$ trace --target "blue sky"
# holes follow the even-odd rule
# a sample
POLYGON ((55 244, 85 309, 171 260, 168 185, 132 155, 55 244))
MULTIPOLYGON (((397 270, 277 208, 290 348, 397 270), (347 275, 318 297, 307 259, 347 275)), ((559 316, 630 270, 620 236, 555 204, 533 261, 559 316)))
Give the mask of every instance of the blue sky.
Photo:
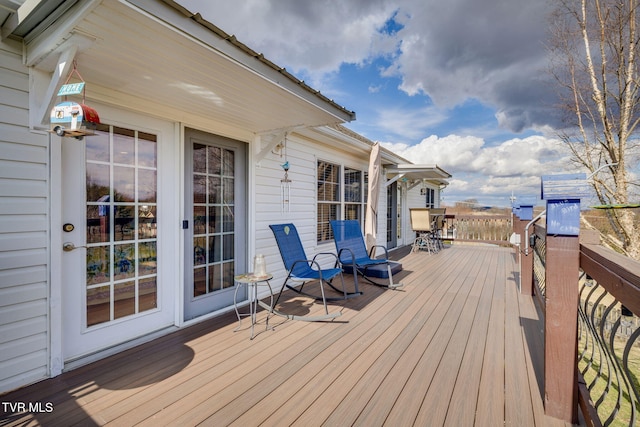
POLYGON ((454 175, 442 198, 445 205, 474 198, 482 205, 508 206, 512 192, 517 196, 539 195, 540 175, 569 172, 568 153, 555 137, 554 129, 559 125, 557 112, 553 108, 554 88, 546 72, 547 62, 545 49, 547 1, 517 0, 298 0, 178 0, 192 12, 199 12, 206 19, 292 73, 340 104, 356 112, 357 119, 346 126, 417 164, 436 164, 454 175))

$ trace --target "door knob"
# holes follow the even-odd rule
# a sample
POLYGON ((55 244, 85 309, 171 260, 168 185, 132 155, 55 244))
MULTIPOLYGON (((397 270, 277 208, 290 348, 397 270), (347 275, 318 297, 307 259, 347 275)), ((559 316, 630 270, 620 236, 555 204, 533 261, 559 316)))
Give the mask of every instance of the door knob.
POLYGON ((63 244, 63 249, 65 252, 69 252, 75 250, 73 249, 82 248, 86 247, 84 246, 75 246, 75 244, 71 242, 66 242, 64 243, 63 244))

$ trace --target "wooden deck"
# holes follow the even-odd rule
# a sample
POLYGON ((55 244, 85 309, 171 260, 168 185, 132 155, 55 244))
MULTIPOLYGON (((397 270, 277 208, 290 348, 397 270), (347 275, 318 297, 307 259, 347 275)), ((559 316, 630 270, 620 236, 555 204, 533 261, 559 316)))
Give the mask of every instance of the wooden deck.
MULTIPOLYGON (((247 328, 234 333, 237 323, 234 313, 192 326, 130 350, 0 397, 1 402, 40 402, 44 410, 52 405, 52 412, 18 414, 0 413, 0 426, 46 425, 183 426, 199 425, 338 426, 411 426, 552 426, 565 424, 544 415, 541 388, 543 350, 540 319, 531 298, 520 297, 517 288, 517 268, 512 250, 490 246, 453 245, 437 254, 397 252, 405 269, 395 277, 406 285, 402 290, 393 291, 362 284, 365 295, 332 305, 331 310, 341 310, 343 315, 332 322, 312 323, 270 318, 276 329, 264 331, 264 322, 256 326, 258 334, 252 342, 247 328)), ((281 308, 288 311, 319 312, 321 305, 293 295, 281 308)), ((267 312, 261 311, 258 320, 263 321, 267 312)))

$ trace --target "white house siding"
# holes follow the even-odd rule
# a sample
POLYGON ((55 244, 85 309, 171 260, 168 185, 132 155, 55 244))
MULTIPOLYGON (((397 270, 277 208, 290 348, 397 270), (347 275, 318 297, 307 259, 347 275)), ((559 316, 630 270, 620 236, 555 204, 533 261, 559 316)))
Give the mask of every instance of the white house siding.
MULTIPOLYGON (((284 150, 281 155, 271 152, 257 165, 249 165, 255 167, 255 206, 257 206, 255 217, 255 253, 264 253, 269 270, 275 275, 272 285, 278 290, 285 278, 285 272, 275 240, 269 226, 270 224, 290 222, 296 226, 307 256, 311 258, 318 252, 335 252, 334 242, 317 245, 316 212, 316 174, 317 160, 322 160, 349 167, 366 171, 368 167, 368 154, 355 154, 309 140, 294 134, 287 137, 286 155, 290 165, 289 176, 291 180, 291 198, 290 211, 282 211, 280 180, 285 176, 281 166, 285 161, 284 150)), ((323 267, 333 266, 334 259, 327 257, 321 257, 323 267)))
POLYGON ((30 132, 28 127, 29 81, 28 69, 22 64, 21 46, 10 42, 0 42, 0 349, 0 393, 48 376, 49 351, 48 347, 49 253, 49 165, 48 134, 30 132))

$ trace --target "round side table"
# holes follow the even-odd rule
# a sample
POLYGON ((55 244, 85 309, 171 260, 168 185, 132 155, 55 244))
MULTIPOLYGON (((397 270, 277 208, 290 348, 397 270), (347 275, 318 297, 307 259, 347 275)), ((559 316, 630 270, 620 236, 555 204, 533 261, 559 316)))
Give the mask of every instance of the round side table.
POLYGON ((273 275, 268 273, 263 276, 256 276, 252 273, 245 273, 247 274, 238 275, 234 277, 236 284, 234 295, 234 306, 239 322, 239 326, 233 331, 237 331, 240 329, 241 325, 242 316, 250 316, 251 320, 251 339, 254 339, 254 327, 256 323, 256 316, 258 301, 258 286, 264 285, 268 286, 270 295, 270 302, 266 320, 266 330, 268 330, 268 325, 269 317, 272 312, 273 306, 273 293, 269 282, 273 277, 273 275), (240 313, 238 310, 237 299, 237 295, 239 288, 244 285, 247 287, 248 291, 249 309, 249 313, 240 313))

